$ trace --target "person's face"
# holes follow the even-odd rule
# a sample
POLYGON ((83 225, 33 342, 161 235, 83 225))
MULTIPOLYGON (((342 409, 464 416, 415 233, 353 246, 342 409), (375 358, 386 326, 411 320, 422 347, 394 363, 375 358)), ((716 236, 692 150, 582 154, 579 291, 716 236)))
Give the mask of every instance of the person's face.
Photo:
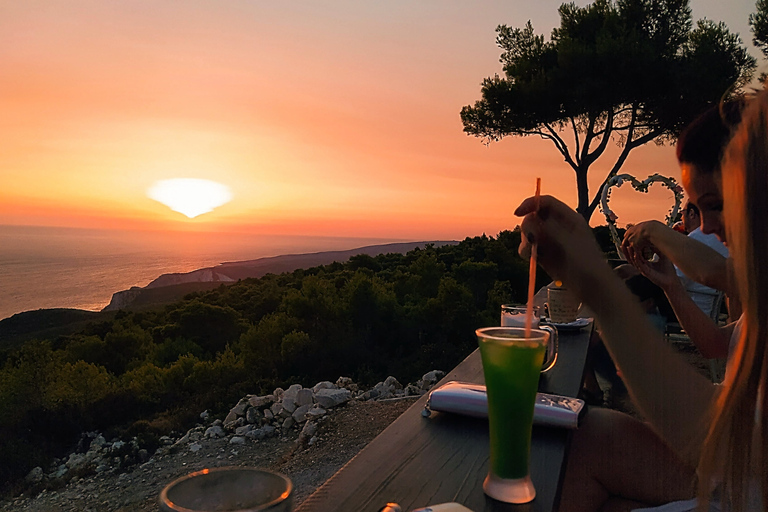
POLYGON ((700 227, 701 221, 698 213, 692 208, 686 208, 684 211, 683 220, 683 224, 685 229, 687 233, 689 233, 700 227))
POLYGON ((726 242, 725 228, 723 222, 723 199, 720 185, 717 174, 702 174, 693 166, 689 164, 682 164, 681 169, 682 184, 690 201, 700 209, 701 231, 706 234, 714 233, 722 243, 726 242))

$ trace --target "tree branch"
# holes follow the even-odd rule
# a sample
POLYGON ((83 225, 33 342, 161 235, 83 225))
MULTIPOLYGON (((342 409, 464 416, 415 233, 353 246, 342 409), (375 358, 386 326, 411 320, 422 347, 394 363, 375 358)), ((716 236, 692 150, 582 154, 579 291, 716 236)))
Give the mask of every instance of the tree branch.
POLYGON ((578 129, 576 125, 575 118, 571 116, 569 119, 571 123, 574 136, 575 144, 575 155, 577 155, 577 162, 579 165, 581 164, 579 156, 580 150, 580 143, 578 129))
POLYGON ((612 126, 614 115, 613 111, 609 110, 607 114, 606 127, 602 132, 603 132, 601 140, 597 148, 593 152, 586 155, 585 161, 587 166, 591 165, 594 161, 602 155, 605 150, 614 130, 612 126))
POLYGON ((557 148, 561 153, 566 161, 574 170, 578 170, 578 166, 574 161, 568 150, 567 144, 563 140, 552 126, 545 122, 544 125, 547 129, 549 133, 551 139, 557 148))

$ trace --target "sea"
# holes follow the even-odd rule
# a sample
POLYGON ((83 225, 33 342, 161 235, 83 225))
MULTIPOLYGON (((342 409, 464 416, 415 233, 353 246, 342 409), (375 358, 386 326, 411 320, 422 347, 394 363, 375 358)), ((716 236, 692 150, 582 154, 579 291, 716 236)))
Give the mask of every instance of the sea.
POLYGON ((149 232, 52 227, 0 226, 0 320, 24 311, 52 308, 71 308, 99 311, 109 304, 113 293, 136 286, 143 287, 164 273, 186 272, 227 262, 248 260, 271 256, 352 249, 365 246, 408 241, 401 239, 257 235, 237 233, 149 232))

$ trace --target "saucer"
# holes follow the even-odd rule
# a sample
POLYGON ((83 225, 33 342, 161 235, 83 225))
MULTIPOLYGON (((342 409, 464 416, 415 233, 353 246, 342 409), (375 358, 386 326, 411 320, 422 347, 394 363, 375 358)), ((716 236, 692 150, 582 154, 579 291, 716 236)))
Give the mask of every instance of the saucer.
POLYGON ((567 323, 561 323, 553 322, 548 319, 541 319, 546 323, 555 327, 560 331, 578 330, 582 328, 587 326, 592 320, 592 318, 579 318, 574 321, 567 323))

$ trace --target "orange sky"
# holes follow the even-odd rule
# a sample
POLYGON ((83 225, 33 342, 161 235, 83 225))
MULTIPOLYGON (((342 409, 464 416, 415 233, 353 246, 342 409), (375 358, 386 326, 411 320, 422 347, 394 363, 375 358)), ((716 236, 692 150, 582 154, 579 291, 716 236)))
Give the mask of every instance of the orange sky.
MULTIPOLYGON (((468 2, 443 0, 374 2, 357 0, 326 2, 188 1, 0 1, 0 174, 0 224, 197 230, 418 239, 460 238, 512 228, 518 221, 510 215, 521 199, 533 192, 536 176, 541 176, 543 190, 575 205, 574 174, 549 142, 533 138, 508 138, 487 147, 462 132, 459 110, 478 99, 481 79, 500 71, 494 28, 501 23, 521 27, 529 18, 538 32, 547 34, 557 22, 557 1, 468 2), (216 210, 191 220, 146 197, 145 190, 157 180, 182 177, 211 179, 231 186, 235 199, 216 210)), ((648 199, 620 189, 612 197, 621 223, 665 216, 671 194, 655 190, 648 199)), ((752 1, 693 0, 694 16, 726 21, 729 27, 748 40, 747 15, 755 8, 752 1)), ((654 172, 679 177, 672 149, 650 146, 634 151, 622 170, 643 177, 654 172)), ((591 172, 596 187, 611 164, 604 160, 591 172)), ((592 224, 603 220, 597 211, 592 224)))

